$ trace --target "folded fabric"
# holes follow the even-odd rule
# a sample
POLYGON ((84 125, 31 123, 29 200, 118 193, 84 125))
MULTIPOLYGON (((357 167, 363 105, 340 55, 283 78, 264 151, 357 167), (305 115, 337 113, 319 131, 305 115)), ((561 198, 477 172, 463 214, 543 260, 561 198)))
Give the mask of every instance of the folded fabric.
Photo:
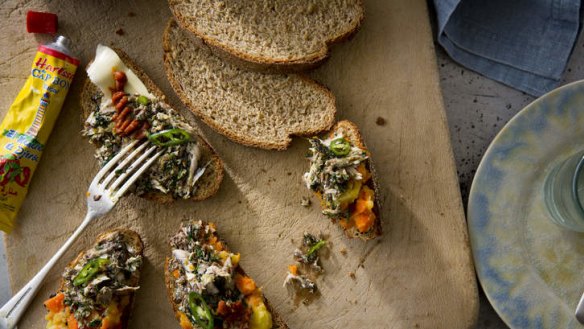
POLYGON ((581 0, 434 0, 438 21, 438 41, 453 59, 463 65, 488 77, 535 96, 539 96, 557 87, 575 43, 580 29, 581 15, 581 0))

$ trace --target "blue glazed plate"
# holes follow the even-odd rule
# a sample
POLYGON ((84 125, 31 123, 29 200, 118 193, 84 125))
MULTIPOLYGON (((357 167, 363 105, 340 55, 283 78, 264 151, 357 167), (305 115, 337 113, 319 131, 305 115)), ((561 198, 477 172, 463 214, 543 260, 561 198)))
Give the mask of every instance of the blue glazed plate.
POLYGON ((489 147, 480 164, 473 182, 469 198, 468 215, 469 234, 476 268, 479 280, 489 300, 502 319, 512 328, 584 328, 574 317, 575 308, 584 289, 584 234, 568 231, 550 222, 543 198, 543 182, 547 172, 556 164, 570 155, 584 148, 584 81, 579 81, 550 92, 529 105, 516 115, 500 132, 489 147))

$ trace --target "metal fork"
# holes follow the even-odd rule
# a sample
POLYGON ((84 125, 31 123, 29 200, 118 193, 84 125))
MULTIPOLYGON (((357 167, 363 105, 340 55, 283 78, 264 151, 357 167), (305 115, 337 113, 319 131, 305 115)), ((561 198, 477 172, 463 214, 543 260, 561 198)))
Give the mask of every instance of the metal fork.
POLYGON ((13 329, 27 308, 49 272, 55 264, 74 242, 93 219, 103 216, 111 210, 119 199, 150 165, 162 154, 162 150, 151 156, 157 147, 153 145, 144 151, 150 142, 146 142, 136 148, 139 141, 134 141, 125 147, 99 171, 91 183, 87 193, 87 215, 80 225, 66 242, 37 274, 14 296, 0 309, 0 329, 13 329), (134 162, 127 166, 137 156, 142 153, 134 162), (118 165, 112 170, 117 163, 118 165), (127 157, 122 159, 129 153, 127 157))

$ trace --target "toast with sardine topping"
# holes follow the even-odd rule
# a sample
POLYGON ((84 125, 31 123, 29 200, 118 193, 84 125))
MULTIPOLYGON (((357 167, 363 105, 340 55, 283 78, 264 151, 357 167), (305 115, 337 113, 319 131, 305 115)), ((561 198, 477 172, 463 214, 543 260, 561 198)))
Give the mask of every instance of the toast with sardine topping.
POLYGON ((339 223, 348 237, 358 237, 364 240, 369 240, 381 235, 380 197, 375 178, 375 173, 371 160, 371 155, 364 143, 356 125, 350 121, 344 120, 337 123, 330 133, 322 138, 316 137, 308 139, 311 145, 309 157, 310 167, 303 177, 307 186, 320 200, 323 214, 339 223))
POLYGON ((165 268, 165 280, 169 299, 181 328, 186 329, 207 329, 222 328, 226 329, 245 328, 253 329, 288 328, 282 319, 271 307, 258 284, 249 276, 245 273, 239 264, 241 254, 230 251, 225 242, 220 239, 214 224, 201 221, 190 221, 182 224, 178 232, 170 239, 171 255, 166 259, 165 268))
POLYGON ((85 83, 81 97, 81 105, 83 112, 84 127, 82 132, 97 149, 95 155, 101 165, 105 165, 122 147, 135 140, 145 140, 165 151, 134 184, 133 193, 144 197, 162 202, 169 202, 175 199, 203 200, 216 193, 223 178, 223 163, 211 146, 200 136, 198 132, 180 113, 165 102, 165 96, 149 77, 123 52, 99 45, 96 53, 96 57, 87 69, 89 78, 85 83))
POLYGON ((45 317, 48 329, 95 328, 108 329, 122 329, 127 328, 135 292, 139 287, 140 271, 142 263, 143 244, 140 237, 136 232, 125 229, 116 229, 99 235, 95 243, 92 247, 78 255, 66 268, 62 275, 62 279, 59 291, 43 303, 48 312, 45 317))

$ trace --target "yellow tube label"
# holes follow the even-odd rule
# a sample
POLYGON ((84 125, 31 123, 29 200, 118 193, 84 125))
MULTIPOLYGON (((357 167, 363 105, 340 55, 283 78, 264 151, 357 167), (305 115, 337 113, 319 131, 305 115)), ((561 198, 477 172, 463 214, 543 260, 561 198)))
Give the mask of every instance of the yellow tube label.
POLYGON ((26 196, 31 178, 38 164, 43 150, 59 114, 79 63, 77 59, 45 46, 40 46, 33 62, 29 77, 5 116, 0 126, 0 230, 10 232, 14 227, 16 216, 26 196))

